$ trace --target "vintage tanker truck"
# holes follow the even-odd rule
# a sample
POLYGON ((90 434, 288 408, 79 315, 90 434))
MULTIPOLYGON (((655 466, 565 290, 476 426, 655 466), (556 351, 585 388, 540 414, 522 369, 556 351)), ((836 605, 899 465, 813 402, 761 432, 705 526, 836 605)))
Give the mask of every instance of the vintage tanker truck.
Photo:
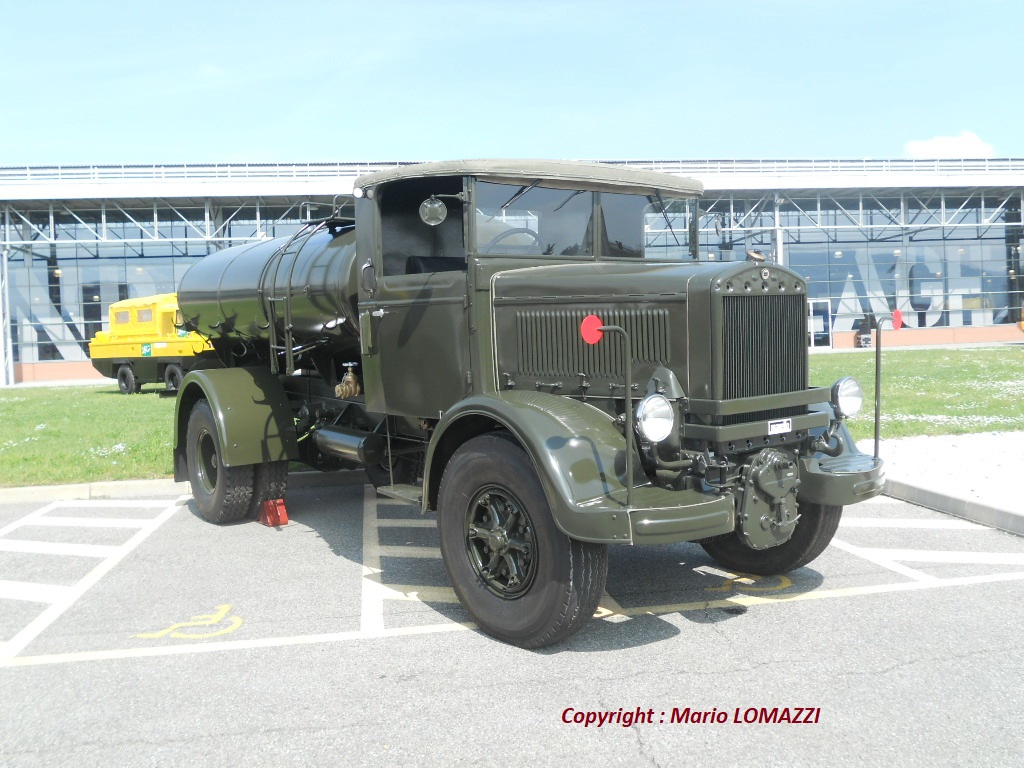
POLYGON ((327 470, 363 468, 379 492, 436 514, 444 565, 460 601, 484 632, 522 647, 546 646, 570 635, 593 615, 605 588, 608 544, 698 542, 722 566, 742 573, 777 574, 805 565, 824 551, 838 526, 843 506, 876 496, 884 485, 882 461, 857 450, 843 421, 860 409, 862 394, 854 379, 843 378, 830 389, 808 387, 806 283, 796 273, 765 260, 702 261, 697 247, 699 182, 625 167, 564 162, 474 161, 401 166, 356 180, 354 219, 335 216, 309 223, 290 237, 225 250, 196 263, 182 279, 177 293, 186 326, 209 338, 225 367, 189 372, 178 391, 173 448, 176 478, 190 481, 199 513, 214 524, 238 520, 285 493, 289 461, 327 470))

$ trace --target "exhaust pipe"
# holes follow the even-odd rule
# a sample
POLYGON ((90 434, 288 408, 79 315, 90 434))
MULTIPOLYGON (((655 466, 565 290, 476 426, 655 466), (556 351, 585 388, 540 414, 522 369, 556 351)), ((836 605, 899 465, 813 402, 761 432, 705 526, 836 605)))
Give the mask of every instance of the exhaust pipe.
POLYGON ((319 451, 330 456, 365 465, 375 465, 386 461, 387 441, 383 435, 356 431, 336 426, 327 425, 318 429, 314 436, 314 443, 319 451))

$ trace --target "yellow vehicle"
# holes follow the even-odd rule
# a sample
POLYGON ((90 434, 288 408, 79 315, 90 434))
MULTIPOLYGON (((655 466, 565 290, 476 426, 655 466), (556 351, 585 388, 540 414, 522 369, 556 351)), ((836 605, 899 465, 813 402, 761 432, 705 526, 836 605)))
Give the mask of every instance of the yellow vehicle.
POLYGON ((124 394, 138 393, 144 383, 163 383, 167 391, 176 391, 185 373, 215 360, 210 343, 200 335, 183 329, 175 292, 118 301, 109 306, 109 331, 99 331, 90 342, 90 357, 95 368, 105 376, 117 379, 120 391, 124 394))

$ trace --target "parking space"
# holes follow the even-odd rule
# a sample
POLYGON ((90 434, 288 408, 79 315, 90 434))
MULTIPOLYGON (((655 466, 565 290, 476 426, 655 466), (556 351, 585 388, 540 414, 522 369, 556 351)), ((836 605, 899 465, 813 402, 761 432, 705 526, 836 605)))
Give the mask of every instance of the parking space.
MULTIPOLYGON (((42 505, 0 528, 1 665, 17 665, 324 643, 458 631, 473 627, 450 588, 440 554, 434 520, 409 507, 376 496, 371 487, 349 482, 336 487, 296 488, 289 497, 290 525, 272 528, 250 522, 219 528, 197 517, 188 498, 117 501, 60 501, 42 505)), ((709 619, 805 601, 838 601, 887 593, 970 588, 974 585, 1024 580, 1024 539, 883 497, 849 510, 830 548, 812 565, 785 576, 761 577, 732 573, 717 566, 696 544, 612 549, 608 586, 597 615, 599 637, 614 638, 613 626, 641 617, 692 613, 709 619)))
POLYGON ((0 528, 0 601, 4 608, 0 625, 0 663, 16 656, 88 592, 170 517, 178 509, 178 501, 56 501, 37 508, 31 513, 0 528))
POLYGON ((272 766, 335 762, 357 765, 423 765, 575 762, 748 765, 752 753, 765 765, 874 763, 894 753, 906 765, 1002 763, 1019 751, 1024 724, 1009 706, 1024 680, 1016 639, 1024 628, 1017 606, 1024 583, 1024 539, 882 497, 849 510, 832 546, 814 563, 786 576, 758 578, 721 570, 696 544, 612 549, 608 586, 597 619, 563 644, 534 653, 503 645, 475 631, 447 583, 433 520, 374 494, 354 477, 338 486, 293 487, 287 502, 291 524, 274 529, 251 521, 219 528, 202 521, 187 498, 0 506, 0 640, 0 687, 15 694, 0 699, 0 758, 4 765, 225 764, 272 766), (816 708, 820 722, 802 726, 735 723, 733 715, 762 708, 816 708), (586 729, 565 712, 653 712, 648 723, 586 729), (729 711, 729 724, 683 724, 678 720, 684 709, 729 711))

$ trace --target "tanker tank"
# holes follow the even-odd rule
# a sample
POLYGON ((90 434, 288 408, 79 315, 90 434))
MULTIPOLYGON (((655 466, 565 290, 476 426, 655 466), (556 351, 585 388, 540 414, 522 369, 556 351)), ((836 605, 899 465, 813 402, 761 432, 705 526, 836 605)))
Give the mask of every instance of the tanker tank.
POLYGON ((332 220, 293 236, 228 248, 199 260, 182 277, 178 290, 178 300, 185 327, 208 337, 223 358, 229 351, 238 359, 248 349, 265 354, 271 340, 283 345, 290 321, 292 347, 315 345, 340 358, 359 360, 359 343, 357 305, 358 275, 354 226, 332 220))

